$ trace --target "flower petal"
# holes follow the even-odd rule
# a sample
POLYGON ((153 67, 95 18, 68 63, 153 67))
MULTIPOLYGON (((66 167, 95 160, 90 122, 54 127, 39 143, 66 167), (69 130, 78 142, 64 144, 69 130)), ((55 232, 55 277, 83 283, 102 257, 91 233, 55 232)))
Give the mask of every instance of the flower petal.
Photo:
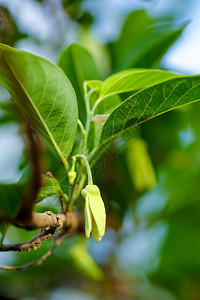
MULTIPOLYGON (((95 225, 93 221, 92 226, 92 227, 96 225, 98 232, 99 237, 101 237, 102 238, 105 233, 106 217, 106 215, 104 203, 101 197, 100 192, 97 186, 93 185, 93 191, 92 196, 90 192, 89 197, 89 206, 92 213, 93 217, 95 221, 95 225)), ((96 228, 94 230, 96 233, 96 228)))
POLYGON ((90 235, 91 231, 93 236, 96 241, 100 241, 105 233, 106 217, 104 203, 101 197, 99 188, 95 185, 90 184, 92 185, 87 185, 81 192, 83 196, 86 200, 85 205, 85 231, 87 239, 90 235))
POLYGON ((91 216, 92 218, 89 205, 89 201, 88 196, 86 196, 85 209, 85 233, 87 238, 91 237, 90 236, 90 235, 92 228, 92 223, 91 216))
POLYGON ((104 235, 100 235, 97 225, 92 215, 92 235, 97 242, 101 241, 101 240, 103 236, 104 235))

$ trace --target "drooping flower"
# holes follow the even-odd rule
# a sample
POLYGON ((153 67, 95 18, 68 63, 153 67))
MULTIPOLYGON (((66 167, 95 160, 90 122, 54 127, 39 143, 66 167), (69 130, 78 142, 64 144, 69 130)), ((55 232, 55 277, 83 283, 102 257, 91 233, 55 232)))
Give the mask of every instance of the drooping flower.
POLYGON ((98 242, 101 240, 104 235, 105 231, 106 219, 106 215, 104 203, 101 197, 99 188, 95 185, 90 184, 92 185, 88 185, 82 190, 82 194, 85 199, 85 233, 87 238, 89 238, 92 231, 93 238, 98 242))

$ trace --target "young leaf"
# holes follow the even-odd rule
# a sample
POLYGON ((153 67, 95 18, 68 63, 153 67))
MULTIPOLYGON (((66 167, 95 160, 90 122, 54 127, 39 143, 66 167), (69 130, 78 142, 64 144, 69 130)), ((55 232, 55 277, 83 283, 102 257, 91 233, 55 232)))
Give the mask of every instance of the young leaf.
POLYGON ((95 88, 98 90, 100 90, 102 86, 103 81, 99 80, 87 80, 89 81, 85 81, 84 84, 86 88, 86 89, 90 89, 95 88))
POLYGON ((196 76, 182 76, 156 85, 141 91, 135 94, 126 100, 112 112, 108 119, 103 127, 99 144, 97 148, 92 153, 89 158, 92 164, 102 153, 109 142, 119 135, 124 133, 136 126, 151 119, 169 111, 183 106, 200 100, 200 75, 196 76))
POLYGON ((94 105, 93 111, 96 113, 110 113, 122 102, 118 94, 123 93, 140 90, 151 86, 168 80, 180 76, 177 74, 166 71, 150 69, 128 69, 114 74, 109 77, 101 84, 100 93, 98 101, 94 105))
POLYGON ((180 75, 166 71, 151 69, 127 69, 129 70, 122 71, 108 77, 103 83, 100 92, 100 98, 102 99, 106 97, 108 97, 112 95, 123 93, 131 91, 136 91, 142 89, 147 88, 151 86, 168 80, 176 77, 180 75))
POLYGON ((85 48, 78 44, 74 43, 69 46, 61 53, 58 64, 63 70, 67 76, 70 80, 76 92, 78 101, 79 112, 79 116, 80 120, 84 123, 86 119, 86 107, 84 97, 83 82, 87 80, 94 80, 101 79, 93 58, 89 51, 85 48))
POLYGON ((12 96, 20 111, 28 121, 30 121, 51 147, 60 157, 60 158, 65 166, 67 164, 66 160, 72 148, 75 136, 78 116, 76 98, 74 91, 69 81, 62 71, 58 67, 46 60, 28 53, 22 52, 2 44, 0 44, 0 81, 12 96))
POLYGON ((64 194, 58 181, 57 181, 52 178, 45 176, 43 179, 43 186, 40 190, 39 194, 38 194, 36 202, 40 202, 45 199, 52 196, 63 196, 64 194))

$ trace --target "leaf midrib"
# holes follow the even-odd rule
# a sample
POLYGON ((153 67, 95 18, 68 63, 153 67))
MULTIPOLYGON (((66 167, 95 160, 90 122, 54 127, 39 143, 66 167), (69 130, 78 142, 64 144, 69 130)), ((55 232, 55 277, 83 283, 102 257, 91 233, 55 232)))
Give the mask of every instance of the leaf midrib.
POLYGON ((17 77, 16 73, 15 72, 11 66, 6 58, 6 57, 3 52, 2 55, 2 56, 5 61, 6 65, 7 64, 16 80, 21 87, 29 101, 33 107, 42 123, 48 134, 54 146, 62 161, 65 166, 69 165, 68 164, 65 158, 59 148, 53 137, 53 136, 50 131, 48 127, 44 121, 44 120, 41 115, 34 103, 32 101, 28 92, 24 86, 17 77))

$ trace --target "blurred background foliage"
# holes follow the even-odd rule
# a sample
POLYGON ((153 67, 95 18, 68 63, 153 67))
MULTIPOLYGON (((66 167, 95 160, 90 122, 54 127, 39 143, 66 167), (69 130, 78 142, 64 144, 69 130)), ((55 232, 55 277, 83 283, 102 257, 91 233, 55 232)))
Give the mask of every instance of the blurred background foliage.
MULTIPOLYGON (((199 200, 200 186, 200 140, 199 125, 200 104, 197 103, 151 120, 125 136, 118 138, 93 168, 94 180, 101 189, 108 215, 107 232, 101 243, 95 243, 91 238, 88 242, 81 236, 72 237, 64 241, 51 258, 38 267, 22 272, 0 272, 0 299, 89 299, 188 300, 200 300, 200 204, 199 200)), ((78 69, 85 68, 83 80, 94 79, 102 79, 115 72, 131 67, 150 68, 163 68, 182 73, 200 73, 200 58, 194 53, 199 53, 198 22, 196 15, 200 8, 198 0, 145 0, 114 1, 70 0, 0 0, 0 42, 37 54, 58 63, 59 52, 72 42, 77 42, 86 47, 95 58, 96 66, 91 66, 92 72, 87 73, 87 62, 78 69)), ((26 142, 22 133, 23 122, 15 108, 11 103, 7 92, 0 86, 0 190, 1 212, 8 214, 16 213, 30 169, 27 152, 26 142)), ((2 264, 20 265, 37 259, 48 250, 53 241, 44 242, 39 250, 28 253, 0 253, 0 260, 2 264)), ((69 189, 68 181, 58 162, 43 144, 43 171, 50 171, 59 179, 64 190, 69 189)), ((20 242, 30 239, 34 233, 9 226, 4 242, 20 242)), ((44 200, 35 206, 35 210, 42 212, 46 210, 59 211, 59 205, 56 196, 44 200)), ((69 77, 81 98, 82 86, 77 86, 76 74, 68 73, 69 77)), ((71 45, 67 52, 78 57, 82 53, 81 47, 77 54, 71 45)), ((2 237, 7 228, 7 224, 1 224, 2 237)), ((80 116, 84 122, 85 113, 82 109, 80 116)), ((83 206, 83 199, 76 205, 83 206)), ((124 100, 129 95, 121 95, 124 100)))

